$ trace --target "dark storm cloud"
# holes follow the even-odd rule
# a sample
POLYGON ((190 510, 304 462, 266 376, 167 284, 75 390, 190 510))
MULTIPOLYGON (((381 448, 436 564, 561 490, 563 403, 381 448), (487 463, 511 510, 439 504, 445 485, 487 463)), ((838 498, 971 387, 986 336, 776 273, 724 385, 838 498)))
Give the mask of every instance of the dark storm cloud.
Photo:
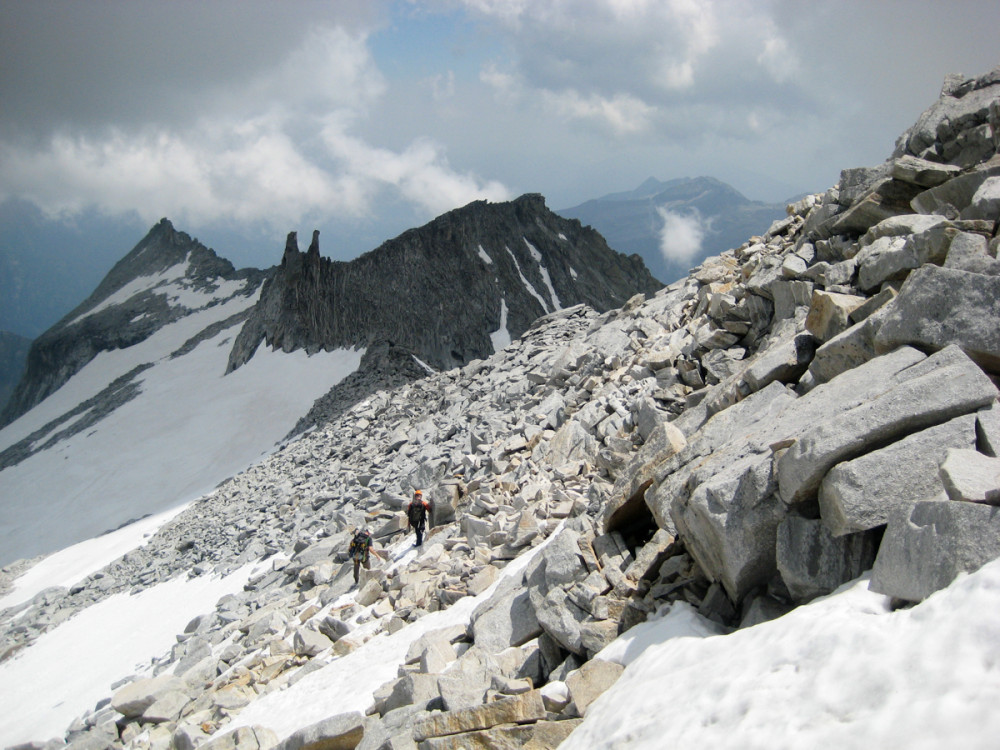
POLYGON ((226 0, 209 2, 106 1, 2 0, 0 6, 0 127, 39 132, 68 127, 130 126, 149 121, 182 122, 191 118, 193 106, 205 105, 212 93, 241 87, 277 65, 302 42, 309 30, 326 25, 349 29, 367 27, 378 20, 380 4, 365 0, 331 3, 288 3, 226 0))

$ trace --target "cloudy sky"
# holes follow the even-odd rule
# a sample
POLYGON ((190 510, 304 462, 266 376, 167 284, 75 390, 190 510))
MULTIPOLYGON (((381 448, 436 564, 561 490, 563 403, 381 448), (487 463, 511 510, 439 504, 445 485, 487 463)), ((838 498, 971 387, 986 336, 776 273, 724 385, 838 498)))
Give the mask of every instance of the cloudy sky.
POLYGON ((334 0, 329 2, 0 0, 0 199, 27 198, 53 217, 70 220, 82 211, 137 218, 146 227, 164 215, 204 241, 241 233, 241 247, 215 247, 238 265, 270 265, 278 260, 286 231, 322 229, 322 254, 345 260, 414 225, 475 199, 503 200, 527 192, 542 192, 554 210, 639 185, 644 179, 708 175, 724 180, 752 198, 774 201, 831 187, 843 167, 878 163, 890 154, 895 138, 935 99, 946 72, 978 75, 1000 64, 1000 3, 862 0, 832 2, 667 0, 334 0))

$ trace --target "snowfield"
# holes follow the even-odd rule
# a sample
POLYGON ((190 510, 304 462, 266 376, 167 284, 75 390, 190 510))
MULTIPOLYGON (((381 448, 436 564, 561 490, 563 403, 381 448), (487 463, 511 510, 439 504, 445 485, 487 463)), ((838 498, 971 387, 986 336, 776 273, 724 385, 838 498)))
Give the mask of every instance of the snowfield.
POLYGON ((0 450, 10 446, 97 393, 116 378, 145 362, 154 364, 137 377, 143 396, 124 404, 94 426, 0 472, 0 564, 56 550, 98 535, 134 519, 186 504, 274 450, 318 397, 358 368, 365 350, 341 350, 314 354, 273 352, 262 347, 246 365, 224 376, 235 329, 224 330, 175 360, 166 356, 208 326, 254 303, 254 299, 239 299, 205 309, 165 327, 135 347, 99 354, 58 391, 0 432, 0 450), (49 510, 43 516, 34 511, 40 504, 49 510))

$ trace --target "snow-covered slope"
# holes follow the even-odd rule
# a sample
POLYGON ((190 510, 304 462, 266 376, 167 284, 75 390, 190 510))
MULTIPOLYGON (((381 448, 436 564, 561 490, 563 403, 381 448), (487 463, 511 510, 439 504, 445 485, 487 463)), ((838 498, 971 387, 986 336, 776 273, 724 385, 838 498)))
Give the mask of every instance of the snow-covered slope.
MULTIPOLYGON (((275 448, 318 397, 357 368, 364 350, 285 354, 264 348, 242 369, 225 377, 227 358, 238 326, 215 328, 252 307, 257 297, 234 294, 231 284, 221 283, 215 291, 201 293, 179 286, 183 268, 168 278, 143 278, 132 283, 132 292, 155 291, 189 312, 131 347, 100 352, 56 392, 0 432, 0 452, 19 445, 27 458, 12 458, 0 474, 0 564, 56 550, 114 528, 130 520, 178 506, 197 497, 275 448), (138 394, 114 404, 85 406, 118 379, 126 379, 138 394), (72 429, 99 407, 108 412, 80 432, 72 429), (183 346, 207 331, 206 337, 192 346, 183 346)), ((100 307, 103 311, 126 302, 135 295, 118 293, 100 307)))

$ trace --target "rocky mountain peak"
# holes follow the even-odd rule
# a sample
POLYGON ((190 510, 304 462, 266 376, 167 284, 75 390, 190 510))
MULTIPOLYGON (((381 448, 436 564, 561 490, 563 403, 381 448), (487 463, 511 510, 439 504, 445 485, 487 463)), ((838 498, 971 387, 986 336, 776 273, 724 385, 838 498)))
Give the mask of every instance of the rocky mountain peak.
POLYGON ((595 231, 549 212, 541 195, 529 194, 507 203, 491 204, 481 200, 444 214, 423 227, 413 229, 348 263, 321 258, 317 231, 305 255, 299 252, 295 233, 289 233, 281 265, 262 293, 262 298, 237 339, 230 360, 230 371, 247 361, 261 342, 284 351, 365 347, 377 340, 391 341, 410 350, 433 367, 447 368, 487 356, 523 332, 539 316, 582 302, 602 311, 619 305, 638 292, 652 292, 659 286, 638 259, 613 252, 595 231))
POLYGON ((8 423, 27 411, 61 386, 100 352, 129 347, 144 340, 168 323, 180 319, 201 305, 216 304, 227 296, 248 296, 260 286, 267 273, 251 269, 237 271, 231 263, 187 234, 177 230, 167 218, 162 218, 132 250, 116 263, 89 297, 33 342, 28 355, 26 372, 0 416, 0 425, 8 423), (236 282, 227 287, 224 282, 236 282))

